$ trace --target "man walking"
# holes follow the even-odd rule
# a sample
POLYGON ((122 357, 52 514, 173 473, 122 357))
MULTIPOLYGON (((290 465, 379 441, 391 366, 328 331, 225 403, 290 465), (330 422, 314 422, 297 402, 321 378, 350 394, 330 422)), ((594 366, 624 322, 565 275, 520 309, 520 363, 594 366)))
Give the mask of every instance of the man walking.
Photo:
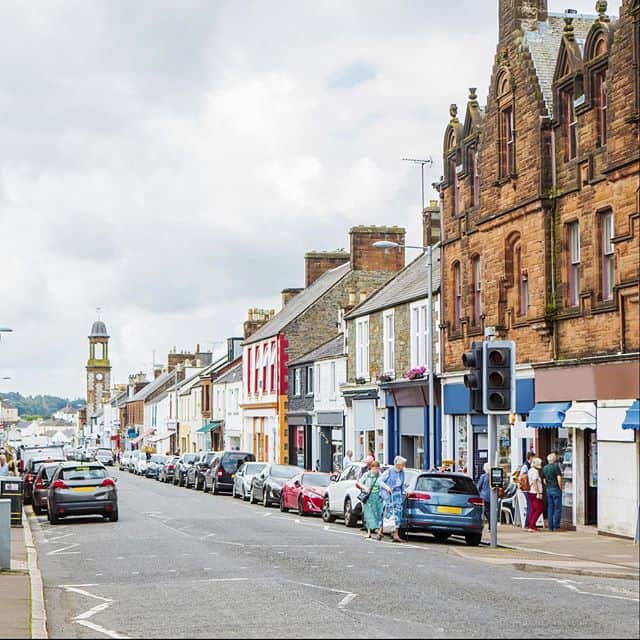
POLYGON ((542 473, 547 495, 547 508, 548 526, 550 531, 556 531, 560 529, 560 524, 562 505, 562 495, 563 483, 562 468, 558 462, 558 458, 555 453, 551 453, 547 457, 548 464, 544 466, 542 473))

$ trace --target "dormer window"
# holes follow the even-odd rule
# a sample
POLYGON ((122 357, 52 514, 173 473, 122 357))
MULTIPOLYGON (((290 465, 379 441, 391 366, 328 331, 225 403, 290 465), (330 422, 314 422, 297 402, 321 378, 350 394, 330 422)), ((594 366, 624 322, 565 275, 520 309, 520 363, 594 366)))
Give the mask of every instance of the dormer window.
POLYGON ((513 108, 511 105, 501 110, 500 115, 501 124, 500 147, 500 159, 501 177, 510 177, 514 171, 515 157, 514 121, 513 108))

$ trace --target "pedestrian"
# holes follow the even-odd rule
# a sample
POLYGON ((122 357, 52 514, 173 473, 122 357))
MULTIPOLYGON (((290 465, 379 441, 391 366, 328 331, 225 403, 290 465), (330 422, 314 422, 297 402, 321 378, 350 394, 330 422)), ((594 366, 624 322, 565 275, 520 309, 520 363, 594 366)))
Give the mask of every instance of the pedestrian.
MULTIPOLYGON (((373 462, 375 461, 373 457, 369 454, 364 460, 364 462, 366 466, 366 471, 363 473, 366 473, 370 471, 372 467, 373 462)), ((363 517, 363 519, 360 530, 361 529, 363 531, 367 530, 366 524, 363 517)))
POLYGON ((375 454, 373 450, 369 450, 367 455, 371 457, 371 458, 375 460, 376 458, 375 454))
POLYGON ((540 516, 543 512, 543 489, 541 476, 542 460, 538 457, 534 457, 531 461, 531 467, 528 472, 529 488, 529 506, 527 518, 527 529, 531 532, 537 532, 537 522, 540 516))
POLYGON ((352 465, 352 462, 353 452, 349 449, 343 459, 343 470, 352 465))
POLYGON ((547 496, 547 506, 548 526, 550 531, 555 531, 559 530, 560 526, 562 503, 563 476, 562 468, 558 462, 558 457, 556 453, 552 453, 547 456, 548 464, 543 467, 542 474, 547 496))
POLYGON ((531 509, 530 505, 529 490, 530 488, 528 474, 531 467, 531 461, 536 457, 537 457, 534 451, 527 451, 526 460, 520 469, 517 480, 519 487, 520 494, 519 499, 524 495, 525 507, 525 511, 521 526, 525 527, 528 520, 528 515, 531 509))
POLYGON ((367 540, 372 537, 372 532, 379 532, 382 525, 382 517, 384 502, 380 493, 381 488, 379 483, 380 479, 380 463, 376 461, 372 461, 369 469, 356 483, 356 487, 368 495, 363 507, 363 519, 367 532, 367 540))
POLYGON ((8 466, 6 455, 2 454, 1 456, 0 454, 0 476, 8 476, 9 474, 9 464, 8 466))
POLYGON ((490 531, 490 499, 491 495, 490 482, 490 465, 488 462, 483 465, 483 472, 477 482, 476 485, 480 496, 483 500, 483 512, 488 524, 488 527, 490 531))
MULTIPOLYGON (((379 482, 385 498, 385 511, 388 510, 393 514, 395 521, 395 526, 392 533, 392 542, 402 542, 399 536, 399 530, 403 514, 405 487, 405 472, 406 458, 397 455, 394 459, 394 466, 386 470, 381 476, 379 482)), ((378 540, 382 540, 384 532, 381 524, 377 537, 378 540)))

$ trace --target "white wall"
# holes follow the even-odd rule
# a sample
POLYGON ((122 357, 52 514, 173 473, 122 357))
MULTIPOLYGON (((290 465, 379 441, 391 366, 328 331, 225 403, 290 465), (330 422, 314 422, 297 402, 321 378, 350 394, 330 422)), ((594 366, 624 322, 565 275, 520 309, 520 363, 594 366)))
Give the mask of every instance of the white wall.
POLYGON ((340 358, 324 360, 317 362, 314 374, 316 377, 314 395, 314 411, 342 411, 345 407, 344 399, 340 392, 340 385, 345 383, 347 378, 347 370, 346 357, 340 357, 340 358), (335 364, 336 378, 336 386, 335 393, 331 388, 331 371, 332 363, 335 364))

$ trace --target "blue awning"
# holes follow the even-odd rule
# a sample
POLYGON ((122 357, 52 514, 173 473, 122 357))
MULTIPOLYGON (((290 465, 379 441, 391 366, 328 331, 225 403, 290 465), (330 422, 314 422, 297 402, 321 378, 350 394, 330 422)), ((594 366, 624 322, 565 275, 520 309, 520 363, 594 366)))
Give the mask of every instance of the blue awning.
POLYGON ((529 414, 527 421, 527 426, 534 428, 557 428, 561 427, 565 417, 565 414, 571 405, 571 402, 555 402, 551 403, 537 403, 529 414))
POLYGON ((635 400, 631 407, 627 411, 624 419, 622 425, 622 429, 629 429, 640 430, 640 400, 635 400))

